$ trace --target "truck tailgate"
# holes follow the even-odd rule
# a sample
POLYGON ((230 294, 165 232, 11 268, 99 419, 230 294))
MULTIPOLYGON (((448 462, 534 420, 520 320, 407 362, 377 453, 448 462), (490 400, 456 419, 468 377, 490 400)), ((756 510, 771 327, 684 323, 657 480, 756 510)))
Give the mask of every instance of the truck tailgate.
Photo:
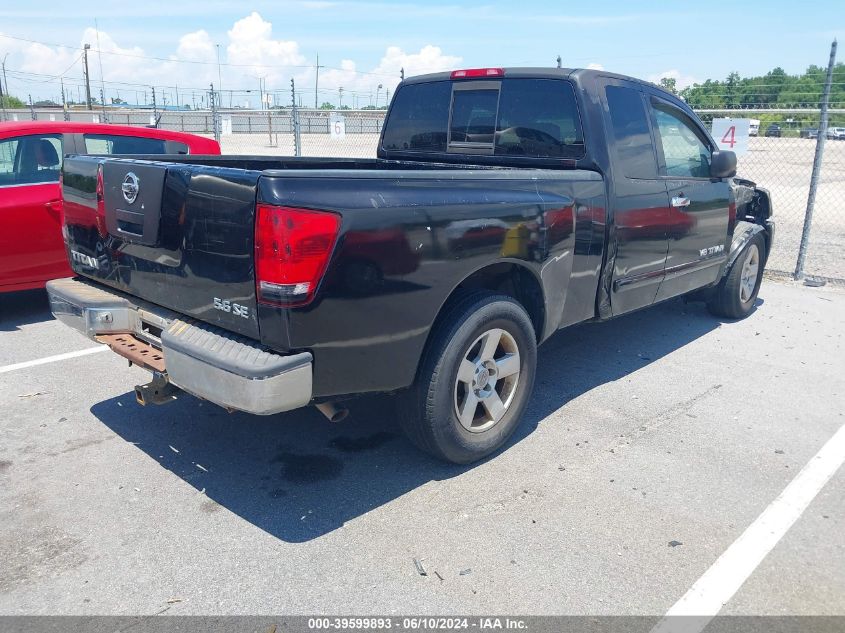
POLYGON ((122 159, 75 157, 66 159, 62 173, 66 239, 73 271, 153 303, 251 337, 259 338, 254 273, 254 221, 258 171, 122 159))

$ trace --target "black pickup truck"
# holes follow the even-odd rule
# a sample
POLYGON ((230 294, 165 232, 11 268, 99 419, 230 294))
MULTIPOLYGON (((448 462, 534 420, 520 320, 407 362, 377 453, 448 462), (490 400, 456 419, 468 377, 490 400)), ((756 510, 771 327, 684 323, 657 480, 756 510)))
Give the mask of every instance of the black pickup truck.
POLYGON ((147 159, 70 156, 63 166, 64 228, 68 254, 77 278, 52 281, 47 287, 54 316, 153 373, 153 381, 135 388, 141 404, 166 402, 181 390, 231 409, 266 415, 315 404, 332 420, 344 417, 343 402, 360 393, 389 392, 398 395, 401 425, 416 445, 440 458, 466 464, 502 447, 516 427, 533 389, 537 345, 560 329, 586 320, 605 320, 683 294, 704 300, 716 315, 738 319, 752 312, 774 231, 769 194, 752 183, 735 179, 736 155, 720 150, 687 104, 652 84, 602 71, 529 68, 487 68, 419 76, 402 82, 394 94, 374 159, 160 156, 147 159))

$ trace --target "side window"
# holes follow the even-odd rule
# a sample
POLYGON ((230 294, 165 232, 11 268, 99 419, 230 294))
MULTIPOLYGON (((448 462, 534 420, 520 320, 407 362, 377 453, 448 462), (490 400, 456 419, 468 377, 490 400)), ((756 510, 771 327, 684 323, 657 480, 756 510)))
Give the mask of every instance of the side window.
POLYGON ((658 134, 663 151, 666 167, 666 176, 707 178, 710 174, 710 166, 711 152, 709 147, 698 135, 691 123, 687 122, 685 117, 671 108, 655 102, 655 117, 658 134))
POLYGON ((167 154, 166 141, 159 139, 118 135, 94 134, 84 134, 86 153, 91 154, 167 154))
POLYGON ((584 141, 572 83, 567 81, 542 79, 512 79, 503 81, 499 105, 495 144, 495 155, 516 155, 536 157, 577 158, 584 156, 584 141))
POLYGON ((58 181, 62 160, 62 140, 61 135, 36 135, 24 136, 0 141, 0 186, 11 185, 50 183, 58 181))
POLYGON ((382 146, 386 150, 442 152, 446 150, 447 132, 451 94, 451 85, 448 81, 407 85, 398 90, 391 107, 391 112, 385 127, 382 146))
POLYGON ((630 88, 618 86, 607 86, 605 91, 613 132, 618 160, 626 177, 634 179, 657 178, 657 165, 644 103, 640 92, 630 88))
POLYGON ((13 138, 0 140, 0 186, 15 184, 15 160, 19 143, 18 139, 13 138))

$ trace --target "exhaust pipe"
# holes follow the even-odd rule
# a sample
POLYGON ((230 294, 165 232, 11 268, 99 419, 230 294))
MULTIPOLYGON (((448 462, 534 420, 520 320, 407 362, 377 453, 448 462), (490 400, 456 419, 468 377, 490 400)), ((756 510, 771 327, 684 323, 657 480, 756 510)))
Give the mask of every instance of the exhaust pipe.
POLYGON ((345 420, 349 414, 349 410, 344 407, 337 408, 333 403, 321 403, 314 406, 331 422, 336 423, 345 420))
POLYGON ((152 381, 143 385, 139 385, 135 386, 136 401, 142 406, 151 405, 159 405, 169 403, 176 399, 181 390, 170 383, 166 375, 156 372, 152 381))

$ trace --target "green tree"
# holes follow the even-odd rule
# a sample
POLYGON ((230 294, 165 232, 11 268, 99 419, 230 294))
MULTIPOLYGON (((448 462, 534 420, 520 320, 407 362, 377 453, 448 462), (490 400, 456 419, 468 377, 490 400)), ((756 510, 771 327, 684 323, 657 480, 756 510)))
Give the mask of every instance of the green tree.
POLYGON ((18 98, 10 95, 4 95, 0 100, 3 107, 11 109, 17 109, 26 107, 25 102, 18 98))
POLYGON ((325 103, 322 103, 319 109, 326 110, 333 110, 337 108, 331 103, 329 102, 323 102, 325 103))
POLYGON ((659 83, 662 88, 674 94, 677 94, 676 85, 676 79, 671 77, 662 77, 659 83))
MULTIPOLYGON (((709 79, 705 82, 692 85, 680 91, 680 95, 691 107, 701 109, 710 109, 750 107, 758 107, 762 108, 779 106, 799 108, 818 108, 821 100, 827 69, 811 64, 804 73, 793 75, 787 74, 783 68, 777 67, 762 76, 741 77, 737 72, 733 72, 723 81, 709 79)), ((845 108, 845 64, 837 63, 834 69, 830 100, 830 108, 845 108)), ((838 120, 843 115, 832 115, 831 121, 838 120)), ((812 119, 816 114, 804 118, 812 119)))

